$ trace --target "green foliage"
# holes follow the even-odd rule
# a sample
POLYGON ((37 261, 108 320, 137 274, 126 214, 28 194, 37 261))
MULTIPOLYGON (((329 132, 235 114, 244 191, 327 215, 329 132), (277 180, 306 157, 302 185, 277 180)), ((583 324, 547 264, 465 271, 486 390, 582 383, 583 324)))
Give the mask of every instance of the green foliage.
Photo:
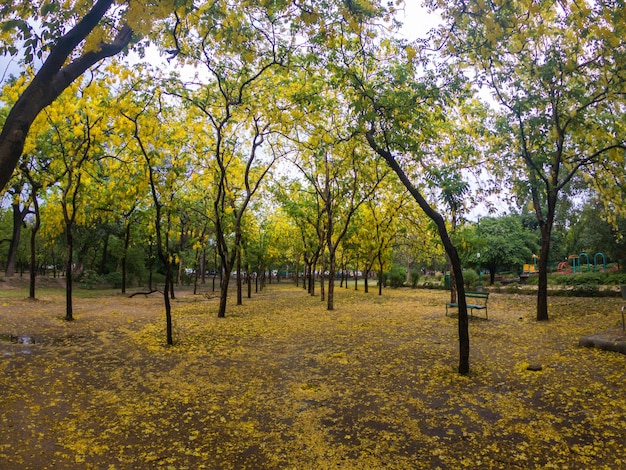
POLYGON ((419 270, 417 268, 413 268, 411 271, 410 276, 411 287, 414 288, 416 287, 418 282, 419 282, 420 276, 419 270))
POLYGON ((407 271, 405 267, 395 264, 391 268, 386 274, 385 285, 394 288, 402 287, 406 281, 406 277, 407 271))
POLYGON ((461 254, 466 264, 477 266, 479 260, 476 253, 480 253, 480 264, 483 269, 488 268, 492 273, 496 273, 503 269, 515 272, 521 272, 523 264, 531 262, 532 254, 538 250, 538 237, 535 232, 524 228, 521 217, 516 214, 497 218, 488 217, 481 219, 478 224, 469 224, 459 229, 458 236, 461 254))
POLYGON ((595 286, 604 285, 619 285, 626 284, 626 273, 593 273, 588 273, 566 274, 560 275, 556 274, 551 277, 556 285, 571 286, 578 286, 591 285, 595 286))
POLYGON ((475 270, 471 269, 466 269, 464 270, 463 271, 463 279, 466 287, 470 289, 473 289, 477 286, 479 277, 477 272, 475 270))
POLYGON ((118 289, 121 288, 122 282, 122 274, 119 272, 115 271, 102 276, 102 281, 108 286, 112 288, 118 289))
POLYGON ((93 270, 87 269, 76 278, 82 288, 88 289, 92 289, 96 287, 96 286, 101 280, 97 273, 93 270))

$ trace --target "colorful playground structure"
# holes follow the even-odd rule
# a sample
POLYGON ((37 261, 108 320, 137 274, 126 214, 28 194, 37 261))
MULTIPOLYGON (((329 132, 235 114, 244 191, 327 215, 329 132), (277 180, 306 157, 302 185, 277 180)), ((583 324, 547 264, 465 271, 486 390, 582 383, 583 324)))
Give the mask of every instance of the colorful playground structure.
MULTIPOLYGON (((565 260, 557 264, 557 272, 562 273, 582 273, 582 266, 587 266, 586 272, 592 272, 607 271, 606 256, 601 252, 596 253, 593 258, 593 267, 588 254, 583 252, 578 255, 569 255, 566 262, 565 260)), ((537 260, 538 262, 538 256, 533 254, 531 264, 524 264, 523 270, 522 274, 526 276, 538 273, 537 260)))
MULTIPOLYGON (((592 267, 589 256, 584 252, 577 255, 572 255, 568 256, 567 261, 564 261, 558 264, 557 271, 563 273, 582 273, 582 262, 586 262, 587 270, 586 272, 592 272, 592 267)), ((606 271, 607 269, 606 256, 600 252, 594 255, 593 262, 593 272, 606 271), (600 268, 598 261, 600 258, 602 263, 602 268, 600 268)))
POLYGON ((537 263, 538 259, 537 255, 533 254, 532 257, 532 264, 524 264, 523 272, 522 274, 528 276, 526 275, 534 274, 538 273, 537 263))

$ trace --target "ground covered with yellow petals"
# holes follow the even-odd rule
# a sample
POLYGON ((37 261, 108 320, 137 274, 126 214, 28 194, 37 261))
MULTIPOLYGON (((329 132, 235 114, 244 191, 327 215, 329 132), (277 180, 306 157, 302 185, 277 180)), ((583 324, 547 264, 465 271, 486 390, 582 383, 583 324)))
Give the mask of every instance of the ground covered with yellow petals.
POLYGON ((180 291, 173 305, 175 346, 165 346, 163 300, 157 295, 132 297, 96 292, 75 300, 75 322, 63 322, 64 302, 62 291, 44 290, 37 301, 29 301, 18 291, 0 288, 0 469, 202 469, 324 469, 589 468, 626 469, 626 355, 578 347, 579 337, 621 327, 621 299, 552 298, 549 323, 534 321, 534 297, 492 293, 489 302, 489 320, 471 320, 471 374, 467 378, 457 374, 457 318, 445 316, 446 292, 425 290, 386 290, 383 295, 343 289, 337 291, 336 311, 326 312, 323 302, 289 283, 273 284, 241 306, 230 305, 225 319, 216 319, 217 299, 180 291))

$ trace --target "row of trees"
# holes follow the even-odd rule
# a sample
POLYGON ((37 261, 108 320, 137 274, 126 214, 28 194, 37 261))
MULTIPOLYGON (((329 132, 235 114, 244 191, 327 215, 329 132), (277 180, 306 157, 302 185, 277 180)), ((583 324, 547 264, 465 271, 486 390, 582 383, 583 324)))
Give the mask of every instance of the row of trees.
MULTIPOLYGON (((410 217, 416 211, 408 197, 395 198, 398 190, 383 182, 374 197, 366 200, 347 222, 348 228, 336 255, 337 270, 343 274, 358 272, 365 282, 365 292, 369 292, 368 279, 382 279, 391 265, 402 265, 409 271, 445 271, 447 267, 441 244, 435 239, 432 225, 410 217)), ((320 244, 317 229, 318 206, 312 189, 301 182, 281 180, 263 191, 262 200, 276 209, 268 213, 262 205, 254 204, 242 227, 244 246, 240 270, 260 281, 262 272, 277 272, 299 280, 304 277, 304 288, 315 295, 314 273, 326 273, 328 255, 320 244)), ((146 286, 151 289, 164 282, 164 266, 157 259, 150 204, 137 208, 131 225, 123 214, 104 218, 101 213, 84 219, 88 225, 79 222, 74 228, 74 276, 88 286, 95 282, 126 291, 127 286, 146 286)), ((479 265, 491 275, 490 284, 499 273, 520 274, 524 264, 531 263, 540 246, 541 235, 533 215, 528 213, 481 218, 477 221, 461 221, 453 234, 464 266, 477 269, 479 265)), ((553 269, 570 255, 585 252, 592 261, 595 254, 602 253, 612 269, 625 267, 626 245, 622 236, 625 219, 619 219, 617 229, 601 218, 601 203, 596 197, 575 208, 560 208, 560 221, 553 234, 550 264, 553 269)), ((173 277, 176 284, 210 284, 209 288, 215 292, 216 278, 222 274, 214 236, 196 238, 194 226, 200 221, 190 216, 195 208, 180 205, 178 211, 186 214, 172 230, 176 254, 173 277)), ((0 263, 7 278, 29 270, 32 234, 38 232, 32 212, 24 221, 19 217, 30 210, 29 205, 17 204, 0 210, 0 263)), ((38 273, 57 276, 64 268, 65 241, 61 234, 48 228, 51 199, 42 200, 45 229, 36 236, 35 265, 38 273)), ((91 205, 83 210, 102 212, 102 208, 91 205)), ((378 283, 379 295, 383 285, 378 283)), ((343 216, 338 223, 345 224, 343 216)))
MULTIPOLYGON (((318 214, 308 222, 322 251, 307 254, 309 266, 324 258, 332 278, 339 251, 360 208, 372 201, 391 171, 433 223, 450 262, 459 296, 460 372, 469 371, 469 341, 460 255, 449 234, 480 189, 496 190, 490 179, 505 186, 522 207, 530 203, 542 234, 537 319, 547 320, 547 265, 560 195, 585 181, 600 195, 611 223, 623 210, 624 144, 623 121, 624 71, 623 6, 621 1, 580 2, 432 2, 444 19, 428 40, 407 43, 394 37, 396 7, 376 1, 274 2, 120 2, 100 0, 90 7, 72 1, 62 11, 55 1, 10 3, 0 8, 2 52, 21 54, 24 70, 3 93, 5 109, 0 144, 0 186, 57 199, 67 247, 66 266, 72 268, 74 226, 90 213, 82 208, 110 198, 102 207, 132 223, 133 215, 151 205, 156 252, 171 285, 176 255, 174 229, 191 226, 200 245, 213 239, 225 274, 242 271, 246 222, 259 198, 262 183, 278 162, 289 161, 300 169, 299 180, 318 214), (159 47, 180 73, 165 74, 149 67, 117 63, 105 68, 99 62, 131 46, 142 53, 149 42, 159 47), (490 109, 475 99, 477 86, 489 89, 499 104, 490 109), (180 201, 194 209, 182 212, 180 201)), ((219 316, 224 314, 228 283, 223 283, 219 316)), ((327 295, 329 309, 333 301, 331 281, 327 295)), ((165 294, 170 342, 169 302, 165 294)))

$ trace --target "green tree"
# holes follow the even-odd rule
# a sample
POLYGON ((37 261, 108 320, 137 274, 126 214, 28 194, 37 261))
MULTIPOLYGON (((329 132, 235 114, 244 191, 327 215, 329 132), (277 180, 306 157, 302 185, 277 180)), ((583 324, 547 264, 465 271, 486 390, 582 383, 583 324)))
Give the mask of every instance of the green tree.
POLYGON ((595 253, 602 253, 610 259, 618 263, 619 268, 626 266, 626 240, 624 236, 626 232, 626 218, 618 217, 615 223, 608 223, 604 203, 596 196, 587 201, 578 215, 578 219, 572 222, 567 238, 568 252, 573 253, 585 252, 589 255, 590 261, 594 261, 595 253))
POLYGON ((462 244, 466 263, 478 264, 477 253, 480 252, 480 266, 488 269, 490 274, 490 284, 494 283, 496 273, 503 268, 520 272, 524 263, 529 263, 533 255, 539 246, 536 234, 524 228, 518 215, 509 215, 496 218, 492 217, 480 218, 479 225, 465 225, 459 234, 459 238, 469 239, 470 243, 462 244))
MULTIPOLYGON (((578 173, 584 173, 596 183, 606 180, 621 182, 625 173, 624 164, 623 99, 626 82, 626 45, 622 39, 625 31, 624 5, 621 0, 602 1, 591 4, 575 2, 537 2, 515 1, 490 4, 480 0, 436 2, 443 10, 444 24, 440 38, 451 57, 457 57, 462 64, 470 63, 478 83, 489 87, 500 106, 502 117, 499 130, 504 138, 499 158, 493 159, 493 171, 514 184, 515 191, 523 196, 530 195, 541 232, 541 248, 539 256, 539 280, 537 302, 537 320, 548 320, 547 275, 551 236, 560 194, 578 173)), ((607 200, 616 202, 622 198, 623 184, 602 185, 607 200)))

